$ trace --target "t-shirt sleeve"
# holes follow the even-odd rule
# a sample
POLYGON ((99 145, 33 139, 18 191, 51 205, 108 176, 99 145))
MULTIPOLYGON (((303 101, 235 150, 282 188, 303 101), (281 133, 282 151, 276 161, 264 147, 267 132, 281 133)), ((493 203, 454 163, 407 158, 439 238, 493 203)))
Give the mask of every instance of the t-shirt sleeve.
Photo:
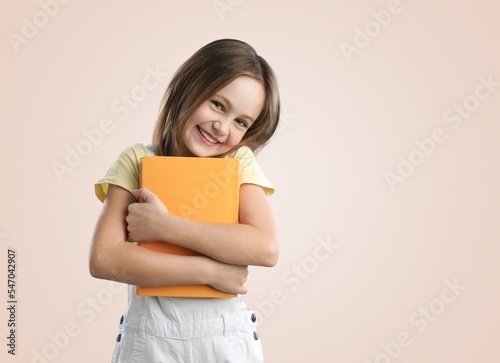
POLYGON ((135 144, 128 147, 122 151, 103 177, 95 183, 94 187, 96 196, 102 203, 105 200, 110 183, 122 187, 130 192, 139 188, 140 159, 146 154, 146 150, 144 146, 140 144, 135 144))
POLYGON ((264 190, 266 196, 269 197, 273 194, 275 190, 273 186, 266 176, 262 169, 258 163, 254 154, 250 148, 246 146, 242 146, 233 154, 227 156, 239 160, 240 175, 239 182, 240 185, 246 183, 255 184, 261 186, 264 190))

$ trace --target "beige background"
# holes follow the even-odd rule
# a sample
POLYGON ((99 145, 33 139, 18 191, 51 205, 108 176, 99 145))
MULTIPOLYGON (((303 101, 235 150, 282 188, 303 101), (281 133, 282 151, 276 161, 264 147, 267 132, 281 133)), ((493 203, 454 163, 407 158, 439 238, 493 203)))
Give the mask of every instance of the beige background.
POLYGON ((270 200, 279 225, 282 247, 280 262, 274 269, 252 268, 247 302, 261 312, 260 332, 268 362, 406 362, 492 362, 500 360, 498 348, 500 316, 499 230, 500 66, 498 7, 494 1, 385 1, 299 1, 219 0, 231 9, 218 16, 212 0, 182 1, 70 1, 44 17, 38 1, 25 0, 2 3, 0 48, 2 63, 0 158, 2 174, 0 185, 0 324, 1 362, 42 362, 35 353, 50 355, 46 362, 105 362, 110 360, 120 316, 126 304, 125 288, 89 277, 87 267, 88 245, 101 205, 93 193, 93 183, 102 176, 121 150, 134 142, 149 142, 161 97, 170 77, 165 75, 145 94, 138 93, 149 66, 169 75, 198 48, 215 39, 230 37, 247 41, 272 64, 279 77, 284 109, 283 126, 273 141, 257 157, 278 191, 270 200), (17 356, 6 354, 7 320, 6 253, 9 247, 17 250, 17 356), (54 163, 65 163, 68 147, 74 149, 86 138, 83 131, 98 128, 102 119, 109 119, 111 131, 59 180, 52 168, 54 163), (386 172, 397 173, 399 163, 411 155, 419 165, 392 190, 385 178, 386 172), (414 140, 430 138, 440 128, 445 140, 421 160, 414 140), (141 101, 127 114, 112 109, 113 102, 134 89, 141 101), (373 37, 348 60, 340 48, 343 43, 353 46, 355 35, 366 29, 373 37), (473 110, 455 130, 445 119, 455 103, 473 110), (9 38, 27 31, 34 16, 40 27, 26 42, 13 46, 9 38), (394 13, 384 28, 372 22, 390 8, 394 13), (493 79, 490 91, 480 85, 480 77, 493 79), (330 243, 330 251, 316 249, 320 240, 330 243), (477 86, 481 100, 474 98, 477 86), (447 284, 459 284, 453 291, 447 284))

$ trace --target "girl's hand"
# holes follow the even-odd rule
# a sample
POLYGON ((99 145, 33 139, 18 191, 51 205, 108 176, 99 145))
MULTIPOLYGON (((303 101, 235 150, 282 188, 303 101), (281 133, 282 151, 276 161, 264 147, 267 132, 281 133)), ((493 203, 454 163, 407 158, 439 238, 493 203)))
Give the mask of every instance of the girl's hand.
POLYGON ((167 209, 161 201, 156 195, 146 188, 143 188, 133 191, 133 195, 138 199, 143 198, 144 202, 140 203, 131 203, 128 207, 128 214, 126 218, 128 234, 128 241, 133 242, 148 242, 161 240, 160 239, 164 219, 169 216, 167 209))
POLYGON ((210 275, 211 280, 208 284, 218 290, 229 293, 246 294, 248 289, 244 285, 247 280, 248 272, 248 266, 231 265, 212 260, 214 264, 212 272, 210 275))

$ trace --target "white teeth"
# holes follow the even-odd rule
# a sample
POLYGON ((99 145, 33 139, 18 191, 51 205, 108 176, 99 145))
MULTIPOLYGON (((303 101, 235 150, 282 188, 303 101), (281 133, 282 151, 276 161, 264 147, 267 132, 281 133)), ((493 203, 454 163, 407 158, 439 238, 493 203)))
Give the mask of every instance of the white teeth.
POLYGON ((206 133, 205 133, 203 129, 200 129, 202 128, 198 126, 198 128, 200 132, 205 138, 206 139, 210 142, 213 143, 217 143, 217 140, 215 140, 212 138, 206 133))

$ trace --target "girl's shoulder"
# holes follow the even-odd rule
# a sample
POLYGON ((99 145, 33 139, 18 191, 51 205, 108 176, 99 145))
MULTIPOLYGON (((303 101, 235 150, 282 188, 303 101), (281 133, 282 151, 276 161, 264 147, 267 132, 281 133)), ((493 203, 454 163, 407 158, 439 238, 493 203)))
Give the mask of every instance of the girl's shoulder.
POLYGON ((152 145, 146 145, 142 143, 136 143, 128 146, 123 149, 122 150, 119 154, 117 159, 130 158, 136 159, 140 160, 141 157, 150 154, 152 149, 152 145))
POLYGON ((241 159, 250 158, 254 159, 256 157, 255 156, 252 150, 247 146, 243 145, 227 154, 223 157, 228 158, 241 159))
POLYGON ((128 148, 140 156, 149 155, 154 155, 153 146, 154 145, 150 144, 137 143, 129 146, 128 148))
POLYGON ((247 146, 240 146, 240 147, 227 154, 224 158, 232 158, 238 160, 240 164, 240 169, 244 170, 250 168, 254 168, 258 165, 256 157, 253 151, 247 146))
POLYGON ((130 145, 123 150, 122 151, 120 155, 121 156, 129 157, 132 156, 136 161, 140 161, 140 159, 144 156, 155 156, 154 149, 152 144, 136 143, 130 145))
POLYGON ((112 184, 120 186, 130 191, 138 188, 138 184, 140 169, 140 161, 143 156, 150 154, 151 150, 148 145, 145 145, 141 143, 136 143, 128 146, 121 151, 103 177, 94 184, 95 194, 102 203, 106 197, 109 185, 112 184))
POLYGON ((226 158, 233 158, 239 160, 240 180, 240 184, 245 183, 257 184, 263 187, 267 197, 271 196, 274 192, 274 188, 257 161, 253 151, 247 146, 242 146, 224 156, 226 158))

